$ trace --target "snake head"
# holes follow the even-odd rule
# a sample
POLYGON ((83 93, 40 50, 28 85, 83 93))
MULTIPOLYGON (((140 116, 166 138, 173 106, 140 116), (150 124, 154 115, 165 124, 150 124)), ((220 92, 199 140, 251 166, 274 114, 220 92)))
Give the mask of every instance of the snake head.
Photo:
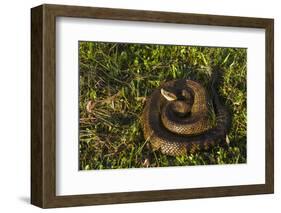
POLYGON ((162 88, 161 91, 161 93, 163 96, 167 101, 171 102, 170 105, 171 109, 174 113, 180 117, 183 117, 188 115, 191 111, 192 106, 191 101, 191 97, 190 93, 186 90, 180 90, 178 95, 172 92, 170 92, 162 88))
POLYGON ((177 96, 173 93, 166 90, 162 88, 161 89, 161 93, 164 98, 169 101, 173 101, 177 100, 177 96))

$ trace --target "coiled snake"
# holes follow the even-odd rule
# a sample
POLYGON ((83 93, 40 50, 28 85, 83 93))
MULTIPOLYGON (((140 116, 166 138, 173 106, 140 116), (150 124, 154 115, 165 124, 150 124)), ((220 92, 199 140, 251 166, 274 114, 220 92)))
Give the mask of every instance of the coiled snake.
POLYGON ((212 126, 208 110, 208 102, 205 89, 198 83, 194 81, 184 79, 168 81, 159 88, 155 89, 147 100, 144 109, 142 116, 143 131, 145 139, 150 141, 153 149, 155 150, 159 150, 164 154, 175 156, 195 152, 196 150, 207 149, 211 146, 226 140, 227 134, 230 124, 230 116, 227 109, 221 103, 216 89, 218 74, 214 72, 212 79, 211 89, 214 109, 216 116, 216 124, 212 126))

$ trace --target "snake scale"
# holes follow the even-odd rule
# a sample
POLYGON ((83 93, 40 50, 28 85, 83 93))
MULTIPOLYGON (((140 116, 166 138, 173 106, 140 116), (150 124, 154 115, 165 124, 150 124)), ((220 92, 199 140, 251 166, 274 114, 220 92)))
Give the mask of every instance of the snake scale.
POLYGON ((161 86, 153 91, 151 95, 147 100, 143 111, 142 118, 143 130, 145 139, 150 141, 153 150, 159 150, 164 154, 174 156, 182 155, 189 153, 193 153, 198 150, 207 149, 212 146, 223 141, 225 142, 230 125, 230 115, 226 107, 222 105, 220 101, 221 97, 219 96, 217 91, 218 85, 218 72, 213 72, 211 86, 212 100, 216 117, 215 125, 211 125, 210 117, 208 113, 208 99, 206 93, 206 91, 202 85, 194 81, 186 79, 172 80, 165 83, 161 86))

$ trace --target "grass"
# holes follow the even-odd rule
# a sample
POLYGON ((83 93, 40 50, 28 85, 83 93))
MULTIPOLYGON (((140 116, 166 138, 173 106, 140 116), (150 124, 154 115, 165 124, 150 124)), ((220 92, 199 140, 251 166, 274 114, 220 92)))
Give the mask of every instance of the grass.
POLYGON ((151 45, 141 44, 101 43, 95 42, 79 42, 80 97, 79 104, 80 122, 79 165, 80 170, 103 169, 110 169, 194 165, 223 164, 246 163, 246 158, 246 58, 247 50, 240 48, 219 48, 184 46, 151 45), (208 88, 210 84, 210 75, 214 66, 221 68, 224 72, 223 81, 220 87, 219 91, 230 111, 232 116, 232 125, 228 136, 230 141, 230 145, 223 147, 216 146, 207 151, 202 151, 194 154, 176 157, 167 156, 158 151, 150 150, 150 143, 144 139, 140 121, 140 116, 143 110, 146 97, 163 82, 173 79, 189 78, 199 82, 208 88), (91 114, 86 110, 88 103, 91 103, 91 114))

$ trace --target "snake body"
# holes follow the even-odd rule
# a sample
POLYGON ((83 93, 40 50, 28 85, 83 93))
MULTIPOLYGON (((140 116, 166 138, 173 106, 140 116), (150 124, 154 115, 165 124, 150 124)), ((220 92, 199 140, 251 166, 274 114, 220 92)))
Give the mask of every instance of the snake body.
POLYGON ((196 152, 196 150, 207 149, 215 144, 225 140, 230 123, 230 116, 227 109, 221 104, 219 95, 218 95, 216 86, 217 84, 217 75, 214 75, 211 88, 214 109, 216 116, 216 124, 211 126, 208 111, 208 101, 205 88, 195 81, 183 79, 168 81, 158 88, 154 90, 146 102, 142 116, 142 120, 144 136, 145 139, 150 141, 153 149, 155 150, 159 150, 164 154, 175 156, 196 152), (167 98, 163 92, 167 90, 173 95, 174 99, 167 98))

